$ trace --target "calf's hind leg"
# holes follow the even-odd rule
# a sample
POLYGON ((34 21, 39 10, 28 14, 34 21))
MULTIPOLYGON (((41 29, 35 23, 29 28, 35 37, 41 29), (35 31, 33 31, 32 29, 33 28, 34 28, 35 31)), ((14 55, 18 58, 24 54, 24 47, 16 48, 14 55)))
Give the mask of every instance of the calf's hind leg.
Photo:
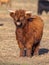
POLYGON ((39 42, 35 45, 34 50, 33 56, 34 55, 39 55, 39 46, 40 46, 39 42))

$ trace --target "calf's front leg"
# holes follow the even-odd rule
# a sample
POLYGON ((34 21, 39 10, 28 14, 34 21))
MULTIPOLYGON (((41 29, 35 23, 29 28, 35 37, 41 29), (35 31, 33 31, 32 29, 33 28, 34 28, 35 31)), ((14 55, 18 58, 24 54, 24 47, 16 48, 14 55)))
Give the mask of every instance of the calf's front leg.
POLYGON ((29 40, 28 41, 26 44, 26 55, 27 57, 31 57, 32 55, 32 47, 34 42, 34 38, 33 38, 29 40))
POLYGON ((25 55, 24 45, 20 42, 18 43, 20 50, 20 57, 24 57, 25 55))
POLYGON ((32 44, 28 43, 26 45, 26 55, 27 57, 31 57, 32 56, 31 52, 32 54, 32 44))

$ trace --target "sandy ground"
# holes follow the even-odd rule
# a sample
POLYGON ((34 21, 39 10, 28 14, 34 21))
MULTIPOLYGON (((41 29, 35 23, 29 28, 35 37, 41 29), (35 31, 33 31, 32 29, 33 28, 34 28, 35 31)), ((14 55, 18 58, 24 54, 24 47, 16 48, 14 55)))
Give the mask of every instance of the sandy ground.
POLYGON ((6 5, 0 6, 0 65, 49 65, 49 12, 47 15, 44 11, 43 14, 41 16, 42 20, 43 18, 44 23, 44 27, 43 36, 41 41, 40 50, 39 51, 40 55, 38 56, 34 56, 31 58, 24 57, 24 58, 21 57, 20 59, 19 54, 19 48, 16 41, 15 36, 15 26, 12 19, 9 15, 8 9, 13 9, 11 10, 19 9, 23 8, 21 9, 31 10, 33 12, 33 16, 34 14, 38 15, 37 12, 37 2, 39 1, 35 0, 37 1, 33 0, 34 1, 30 0, 31 1, 27 0, 28 1, 24 0, 25 1, 21 0, 23 1, 18 0, 16 1, 12 1, 12 5, 11 8, 8 8, 6 5))

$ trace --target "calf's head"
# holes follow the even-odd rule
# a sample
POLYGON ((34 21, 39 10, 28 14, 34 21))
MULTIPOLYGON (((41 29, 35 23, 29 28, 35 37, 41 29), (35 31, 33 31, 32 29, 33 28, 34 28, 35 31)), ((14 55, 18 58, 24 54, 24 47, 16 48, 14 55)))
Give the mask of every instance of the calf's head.
POLYGON ((23 27, 27 24, 29 23, 27 22, 32 20, 31 13, 30 11, 21 10, 17 10, 14 12, 15 11, 10 11, 10 15, 13 19, 16 26, 19 27, 23 27))

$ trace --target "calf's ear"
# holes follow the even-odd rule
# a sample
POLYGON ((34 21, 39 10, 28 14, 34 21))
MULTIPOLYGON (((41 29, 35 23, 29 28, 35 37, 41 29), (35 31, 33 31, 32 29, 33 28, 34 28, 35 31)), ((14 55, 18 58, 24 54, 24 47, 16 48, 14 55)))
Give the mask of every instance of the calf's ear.
POLYGON ((15 13, 14 12, 10 12, 10 15, 13 19, 15 17, 15 13))
POLYGON ((15 12, 11 10, 7 10, 10 12, 10 15, 13 19, 15 16, 15 12))
POLYGON ((31 17, 26 20, 28 21, 33 21, 33 17, 32 19, 31 17))
POLYGON ((25 16, 28 22, 29 21, 33 21, 32 13, 29 11, 27 11, 25 15, 25 16))

